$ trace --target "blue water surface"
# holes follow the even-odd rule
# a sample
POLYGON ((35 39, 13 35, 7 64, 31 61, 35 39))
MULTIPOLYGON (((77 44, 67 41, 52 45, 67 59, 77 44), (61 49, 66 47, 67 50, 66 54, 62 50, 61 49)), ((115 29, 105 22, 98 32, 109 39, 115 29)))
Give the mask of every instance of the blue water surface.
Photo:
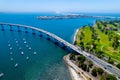
MULTIPOLYGON (((68 53, 52 43, 43 38, 39 37, 40 36, 30 34, 26 34, 23 32, 17 33, 19 32, 1 31, 0 32, 0 73, 4 73, 4 75, 0 80, 71 80, 71 78, 68 70, 63 60, 63 56, 67 54, 69 54, 68 53), (27 43, 25 45, 24 42, 24 38, 27 43), (21 51, 25 52, 24 53, 22 56, 21 51), (18 41, 18 45, 17 46, 16 41, 18 41), (30 47, 26 47, 27 44, 30 47), (18 64, 18 65, 16 68, 15 65, 18 64), (12 47, 12 50, 9 49, 12 47), (19 48, 22 48, 20 51, 19 48), (10 43, 10 47, 8 46, 10 43), (28 49, 31 48, 31 50, 28 49), (36 52, 36 54, 33 53, 36 52), (29 57, 29 59, 26 58, 29 57), (11 53, 12 51, 12 55, 11 53)), ((0 22, 12 23, 19 24, 27 25, 32 26, 43 29, 50 32, 55 34, 60 37, 71 43, 73 43, 73 39, 76 29, 80 28, 85 25, 90 24, 94 24, 96 20, 97 19, 89 18, 72 19, 52 20, 39 20, 38 21, 37 16, 48 16, 57 15, 59 14, 47 13, 0 13, 0 22)))

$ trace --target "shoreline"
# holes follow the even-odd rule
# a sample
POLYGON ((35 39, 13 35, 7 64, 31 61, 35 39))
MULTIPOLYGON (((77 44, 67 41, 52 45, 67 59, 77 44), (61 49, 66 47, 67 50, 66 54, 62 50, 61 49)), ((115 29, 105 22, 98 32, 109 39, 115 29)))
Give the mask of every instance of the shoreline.
MULTIPOLYGON (((68 55, 64 56, 63 58, 67 65, 70 75, 72 80, 85 80, 82 78, 80 78, 80 74, 79 76, 75 69, 70 66, 66 59, 66 56, 68 55)), ((75 31, 74 35, 73 36, 73 45, 75 43, 76 37, 78 32, 80 28, 77 28, 75 31)))
POLYGON ((60 19, 72 19, 85 18, 94 18, 107 19, 119 19, 119 17, 116 17, 112 16, 114 17, 110 16, 96 16, 88 15, 74 14, 70 14, 68 15, 61 15, 47 16, 38 16, 35 18, 42 20, 47 20, 60 19))
POLYGON ((73 39, 73 45, 75 43, 76 37, 79 30, 79 29, 80 28, 76 29, 73 39))
POLYGON ((74 69, 69 66, 68 67, 72 80, 85 80, 82 78, 83 77, 79 75, 74 69))
MULTIPOLYGON (((100 68, 104 69, 107 73, 109 73, 109 74, 113 74, 113 73, 118 76, 116 73, 110 71, 109 66, 107 66, 108 69, 106 70, 106 67, 103 66, 100 66, 100 68), (109 71, 110 71, 110 72, 109 71)), ((75 33, 74 32, 73 45, 75 43, 79 29, 81 29, 80 27, 79 29, 76 29, 75 33)), ((103 62, 106 62, 107 63, 107 65, 109 65, 112 66, 112 68, 116 69, 115 71, 117 72, 117 68, 114 65, 112 65, 106 62, 106 61, 104 61, 102 62, 102 60, 98 58, 99 60, 101 60, 100 62, 104 63, 103 62)), ((95 22, 92 27, 94 27, 97 26, 95 22)), ((98 67, 100 64, 95 63, 98 67)), ((120 34, 116 33, 117 34, 120 35, 120 34)), ((118 77, 116 77, 118 79, 118 77)), ((101 48, 102 49, 102 48, 101 48)), ((68 66, 69 66, 69 65, 68 66)))
MULTIPOLYGON (((63 58, 67 66, 72 80, 90 80, 90 76, 77 66, 73 63, 70 61, 69 56, 70 54, 67 55, 66 54, 63 58)), ((93 80, 92 78, 91 80, 93 80)))
POLYGON ((69 53, 67 56, 66 54, 63 58, 67 66, 72 80, 84 80, 86 79, 82 79, 84 78, 79 74, 78 73, 76 69, 75 69, 71 63, 68 58, 69 57, 69 53))

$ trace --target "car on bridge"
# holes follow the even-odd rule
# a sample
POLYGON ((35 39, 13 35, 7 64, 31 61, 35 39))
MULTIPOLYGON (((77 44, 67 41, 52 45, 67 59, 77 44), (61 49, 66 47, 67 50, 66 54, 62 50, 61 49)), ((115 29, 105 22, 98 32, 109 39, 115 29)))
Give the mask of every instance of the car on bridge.
POLYGON ((104 69, 107 69, 105 66, 104 69))
POLYGON ((110 65, 106 65, 110 68, 112 68, 112 66, 110 65))

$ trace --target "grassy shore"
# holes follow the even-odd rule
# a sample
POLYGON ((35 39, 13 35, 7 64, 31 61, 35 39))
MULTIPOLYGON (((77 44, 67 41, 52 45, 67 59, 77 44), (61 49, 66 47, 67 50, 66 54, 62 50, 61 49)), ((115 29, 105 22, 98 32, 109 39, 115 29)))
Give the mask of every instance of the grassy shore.
POLYGON ((114 65, 116 65, 120 63, 120 21, 116 20, 117 21, 113 20, 115 21, 96 21, 96 24, 93 26, 84 26, 83 28, 79 29, 78 33, 77 31, 76 39, 74 44, 79 46, 84 50, 99 57, 100 58, 114 65))

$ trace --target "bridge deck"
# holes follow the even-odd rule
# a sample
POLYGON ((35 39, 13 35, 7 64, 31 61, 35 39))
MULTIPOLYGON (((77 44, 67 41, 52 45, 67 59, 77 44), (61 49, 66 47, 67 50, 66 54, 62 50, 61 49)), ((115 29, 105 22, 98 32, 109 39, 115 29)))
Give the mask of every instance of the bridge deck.
POLYGON ((41 32, 48 35, 49 36, 55 39, 60 42, 69 47, 78 53, 80 53, 81 54, 78 49, 78 48, 68 42, 61 38, 57 36, 56 35, 49 32, 35 27, 23 25, 18 24, 4 23, 0 22, 0 25, 4 25, 17 26, 21 27, 28 28, 41 32))

